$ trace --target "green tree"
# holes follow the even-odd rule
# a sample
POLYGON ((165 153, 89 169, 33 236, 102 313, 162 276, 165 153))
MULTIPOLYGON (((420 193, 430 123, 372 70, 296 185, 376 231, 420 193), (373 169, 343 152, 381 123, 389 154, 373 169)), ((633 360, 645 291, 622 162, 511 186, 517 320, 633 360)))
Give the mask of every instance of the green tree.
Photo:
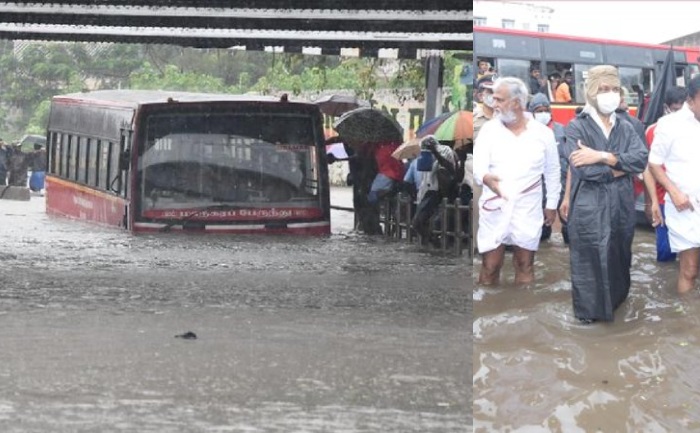
POLYGON ((26 128, 26 132, 30 134, 36 134, 41 135, 45 134, 46 130, 46 125, 48 124, 50 109, 50 100, 43 100, 37 107, 34 111, 30 119, 26 128))
POLYGON ((76 49, 74 56, 79 63, 80 70, 85 78, 93 81, 93 88, 106 89, 121 88, 127 86, 130 75, 144 64, 144 55, 142 46, 138 45, 122 44, 111 44, 101 47, 92 54, 85 52, 83 53, 77 50, 78 46, 85 46, 85 44, 76 44, 76 49))
POLYGON ((3 106, 2 129, 3 133, 9 132, 8 136, 12 139, 18 138, 22 134, 34 112, 40 103, 59 93, 65 93, 82 90, 84 79, 80 74, 75 60, 68 46, 64 44, 51 43, 53 44, 30 44, 18 53, 8 50, 6 45, 0 57, 0 67, 3 72, 0 78, 0 100, 3 106))
POLYGON ((150 63, 146 63, 138 70, 131 74, 129 81, 129 87, 137 89, 152 89, 182 91, 222 93, 236 91, 230 87, 225 85, 222 79, 220 78, 193 72, 183 72, 175 65, 166 65, 162 72, 155 70, 150 63))

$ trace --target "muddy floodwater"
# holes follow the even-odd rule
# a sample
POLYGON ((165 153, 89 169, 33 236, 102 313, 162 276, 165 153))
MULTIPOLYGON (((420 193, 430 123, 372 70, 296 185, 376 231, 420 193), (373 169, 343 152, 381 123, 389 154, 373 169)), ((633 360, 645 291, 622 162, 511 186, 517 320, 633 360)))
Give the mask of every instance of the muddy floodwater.
MULTIPOLYGON (((32 197, 31 202, 0 201, 0 431, 5 432, 414 432, 470 432, 471 418, 471 265, 466 257, 443 256, 412 245, 353 233, 351 214, 333 212, 333 235, 324 238, 184 235, 176 233, 135 236, 124 231, 46 216, 42 197, 32 197), (196 339, 175 338, 189 331, 197 335, 196 339)), ((348 190, 334 190, 334 200, 348 198, 348 190)))
MULTIPOLYGON (((537 282, 529 287, 515 287, 507 282, 496 288, 474 287, 474 351, 473 356, 474 428, 475 432, 563 432, 567 433, 602 432, 609 433, 620 432, 671 433, 700 431, 700 374, 696 371, 700 354, 700 296, 697 292, 680 299, 675 290, 677 263, 660 264, 655 261, 654 233, 643 228, 637 230, 633 249, 631 297, 617 310, 614 323, 582 325, 573 316, 571 301, 568 252, 559 234, 543 245, 536 258, 537 282)), ((505 280, 513 282, 512 264, 505 266, 505 280)), ((475 274, 480 268, 479 260, 474 261, 475 274)))

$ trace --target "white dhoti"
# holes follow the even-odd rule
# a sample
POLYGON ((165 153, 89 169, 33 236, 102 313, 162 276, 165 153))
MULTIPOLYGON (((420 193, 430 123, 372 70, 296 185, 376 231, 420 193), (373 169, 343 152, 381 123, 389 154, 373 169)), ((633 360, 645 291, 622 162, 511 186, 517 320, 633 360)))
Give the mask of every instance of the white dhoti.
POLYGON ((698 201, 691 198, 692 203, 695 208, 693 211, 687 210, 679 212, 675 207, 667 193, 666 200, 666 204, 664 208, 665 214, 665 223, 668 229, 668 233, 670 245, 672 252, 678 252, 694 248, 700 248, 700 209, 698 206, 698 201))
POLYGON ((514 245, 530 251, 536 251, 539 245, 544 219, 542 204, 542 186, 540 181, 517 194, 505 194, 507 199, 499 198, 489 188, 484 188, 484 192, 479 201, 479 226, 477 236, 477 243, 480 254, 494 250, 501 245, 514 245))

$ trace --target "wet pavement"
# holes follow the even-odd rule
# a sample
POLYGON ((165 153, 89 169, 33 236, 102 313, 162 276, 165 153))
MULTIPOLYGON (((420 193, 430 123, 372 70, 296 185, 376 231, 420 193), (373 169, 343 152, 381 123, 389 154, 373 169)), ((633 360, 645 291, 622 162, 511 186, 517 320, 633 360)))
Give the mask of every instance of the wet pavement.
MULTIPOLYGON (((637 230, 633 247, 632 286, 629 299, 618 309, 613 323, 584 325, 574 319, 571 300, 568 252, 559 233, 542 246, 536 258, 536 283, 528 287, 514 287, 512 265, 507 263, 502 286, 493 288, 474 287, 474 378, 474 432, 603 432, 607 433, 626 432, 672 433, 700 431, 700 378, 694 370, 700 354, 700 333, 697 329, 700 322, 700 295, 697 291, 683 298, 676 294, 677 263, 657 264, 653 232, 642 228, 637 230)), ((475 260, 474 273, 480 269, 480 262, 475 260)))
MULTIPOLYGON (((174 233, 132 236, 124 231, 46 216, 42 198, 33 196, 30 202, 0 201, 0 424, 4 432, 461 432, 471 431, 471 265, 466 257, 458 258, 436 254, 402 242, 362 236, 352 232, 352 214, 333 211, 333 235, 325 238, 185 235, 174 233), (174 338, 188 331, 197 334, 197 339, 174 338)), ((349 189, 334 188, 333 204, 344 205, 349 198, 349 189)))

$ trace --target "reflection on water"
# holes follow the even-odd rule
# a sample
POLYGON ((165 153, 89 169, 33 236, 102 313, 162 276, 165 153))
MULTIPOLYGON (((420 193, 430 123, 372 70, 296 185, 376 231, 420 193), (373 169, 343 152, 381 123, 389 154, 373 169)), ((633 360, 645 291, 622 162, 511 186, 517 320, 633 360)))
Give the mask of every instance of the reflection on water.
MULTIPOLYGON (((513 267, 507 261, 500 286, 491 288, 475 286, 474 297, 473 411, 475 432, 686 432, 700 431, 700 376, 694 371, 699 357, 700 294, 696 293, 681 299, 675 292, 677 263, 661 264, 655 262, 654 234, 640 228, 635 237, 630 298, 616 311, 615 323, 582 325, 574 318, 571 302, 568 250, 559 235, 542 245, 536 257, 536 283, 527 287, 513 287, 513 267)), ((480 269, 479 259, 475 259, 474 274, 480 269)))

